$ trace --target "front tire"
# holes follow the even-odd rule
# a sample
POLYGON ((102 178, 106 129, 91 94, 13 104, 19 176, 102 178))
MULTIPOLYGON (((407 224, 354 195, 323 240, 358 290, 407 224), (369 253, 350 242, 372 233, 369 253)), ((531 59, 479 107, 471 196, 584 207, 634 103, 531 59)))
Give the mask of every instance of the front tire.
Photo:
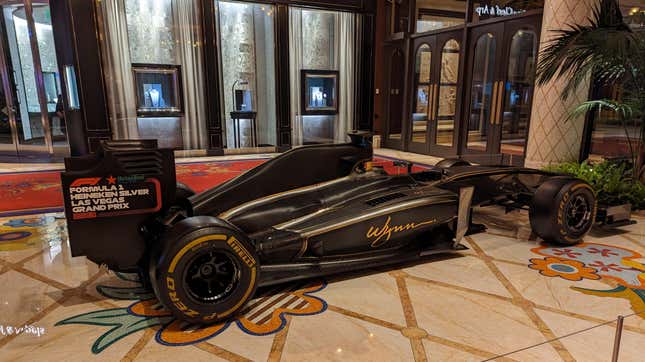
POLYGON ((258 257, 249 239, 235 227, 219 219, 201 216, 186 219, 173 226, 163 238, 158 250, 152 253, 149 270, 151 282, 159 301, 180 320, 195 324, 211 324, 227 318, 236 313, 254 294, 257 286, 259 268, 258 257))
POLYGON ((592 227, 595 221, 597 205, 594 192, 590 185, 583 181, 566 177, 555 177, 546 181, 538 188, 533 197, 530 209, 530 220, 531 226, 536 235, 548 242, 564 245, 573 245, 579 243, 592 227))

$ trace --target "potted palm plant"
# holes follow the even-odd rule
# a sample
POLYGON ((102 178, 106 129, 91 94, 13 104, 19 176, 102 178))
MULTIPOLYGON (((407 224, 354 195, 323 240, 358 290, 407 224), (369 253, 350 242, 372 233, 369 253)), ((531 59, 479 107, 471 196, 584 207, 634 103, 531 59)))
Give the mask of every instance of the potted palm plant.
MULTIPOLYGON (((573 108, 565 121, 593 112, 597 120, 608 115, 619 122, 624 130, 630 153, 629 166, 625 176, 621 181, 639 197, 645 189, 642 183, 645 178, 645 33, 633 30, 624 20, 616 0, 599 0, 595 7, 587 25, 570 24, 566 29, 556 30, 556 36, 548 43, 542 52, 537 69, 537 83, 542 85, 554 79, 562 79, 565 85, 561 96, 566 99, 590 79, 598 86, 614 86, 621 90, 621 96, 617 99, 593 99, 584 102, 573 108), (639 125, 638 131, 630 134, 628 125, 639 125)), ((625 210, 626 205, 617 205, 618 200, 624 200, 624 197, 614 197, 606 193, 608 204, 602 205, 601 215, 605 212, 618 209, 625 210)), ((579 169, 589 169, 592 165, 585 163, 579 169)), ((561 170, 571 169, 571 165, 564 165, 561 170)), ((610 169, 604 165, 600 170, 610 169)), ((601 194, 607 190, 597 189, 601 194)))

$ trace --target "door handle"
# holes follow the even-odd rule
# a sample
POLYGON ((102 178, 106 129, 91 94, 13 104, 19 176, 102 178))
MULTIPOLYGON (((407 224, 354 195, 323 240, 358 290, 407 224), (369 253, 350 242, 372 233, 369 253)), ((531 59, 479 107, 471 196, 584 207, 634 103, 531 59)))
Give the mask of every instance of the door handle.
POLYGON ((495 123, 495 118, 497 110, 496 105, 497 107, 497 96, 498 90, 497 92, 498 86, 498 82, 495 82, 493 86, 491 105, 490 125, 494 125, 495 123))
POLYGON ((435 101, 433 97, 435 84, 431 84, 428 93, 428 100, 429 98, 428 105, 428 115, 429 115, 428 119, 429 121, 433 121, 434 113, 433 115, 434 103, 435 101))
POLYGON ((438 99, 438 94, 439 86, 438 84, 434 84, 433 95, 433 120, 436 121, 438 117, 437 113, 439 100, 438 99))
POLYGON ((498 94, 499 92, 497 99, 498 104, 497 108, 496 123, 497 125, 501 124, 501 115, 504 102, 503 96, 504 86, 504 81, 499 80, 501 81, 498 81, 499 85, 498 86, 498 94))

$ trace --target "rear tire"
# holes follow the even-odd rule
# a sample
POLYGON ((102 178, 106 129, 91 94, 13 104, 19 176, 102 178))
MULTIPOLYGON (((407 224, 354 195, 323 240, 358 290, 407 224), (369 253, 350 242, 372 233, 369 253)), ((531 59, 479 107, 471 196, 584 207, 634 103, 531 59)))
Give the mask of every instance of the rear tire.
POLYGON ((545 241, 565 245, 573 245, 579 243, 592 227, 595 221, 597 205, 595 195, 590 185, 583 181, 566 177, 554 177, 541 184, 533 196, 530 209, 530 221, 533 232, 545 241))
POLYGON ((470 165, 472 164, 467 161, 460 159, 444 159, 440 161, 434 166, 441 168, 447 168, 463 166, 472 166, 470 165))
POLYGON ((185 219, 173 226, 163 238, 157 250, 152 253, 149 268, 151 283, 160 302, 180 320, 195 324, 208 324, 217 322, 232 316, 254 295, 257 285, 259 268, 258 257, 249 239, 238 229, 224 221, 211 217, 202 216, 185 219))

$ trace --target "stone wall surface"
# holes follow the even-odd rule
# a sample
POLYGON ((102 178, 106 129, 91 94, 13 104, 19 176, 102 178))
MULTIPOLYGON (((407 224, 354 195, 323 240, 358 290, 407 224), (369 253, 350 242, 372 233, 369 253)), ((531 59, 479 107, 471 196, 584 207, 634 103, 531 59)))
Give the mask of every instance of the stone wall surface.
MULTIPOLYGON (((584 117, 572 120, 566 121, 567 115, 575 106, 588 99, 589 89, 588 82, 582 86, 565 101, 560 95, 565 84, 564 80, 554 80, 542 86, 536 85, 534 96, 525 166, 539 168, 550 164, 568 161, 574 161, 578 160, 583 135, 584 117)), ((596 0, 545 0, 541 36, 540 53, 555 35, 554 30, 567 29, 569 24, 583 24, 587 23, 596 0)))

